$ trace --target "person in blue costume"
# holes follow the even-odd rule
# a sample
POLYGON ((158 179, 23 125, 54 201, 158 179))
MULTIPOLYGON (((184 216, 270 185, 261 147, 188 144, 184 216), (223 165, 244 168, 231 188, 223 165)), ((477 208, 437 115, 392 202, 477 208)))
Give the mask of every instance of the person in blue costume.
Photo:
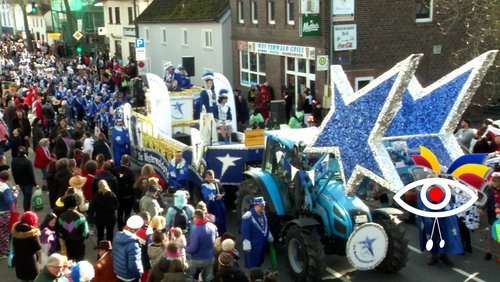
POLYGON ((206 71, 203 75, 202 79, 204 80, 205 86, 204 90, 200 92, 200 97, 202 104, 202 109, 203 111, 203 106, 207 113, 213 113, 218 110, 217 109, 217 99, 214 87, 213 79, 214 81, 214 76, 213 72, 209 71, 206 71))
POLYGON ((130 156, 130 139, 128 129, 124 125, 123 118, 124 117, 120 116, 116 118, 116 123, 112 130, 113 146, 113 156, 115 165, 121 164, 121 157, 126 154, 130 156))
POLYGON ((78 89, 76 93, 76 97, 74 97, 72 106, 75 117, 78 121, 82 121, 84 116, 85 116, 85 110, 87 106, 86 100, 84 96, 82 96, 82 90, 78 89))
POLYGON ((265 211, 266 203, 263 197, 256 197, 250 210, 245 213, 242 217, 241 231, 243 239, 243 246, 245 261, 245 268, 250 269, 256 267, 260 267, 264 260, 265 255, 268 242, 272 243, 274 240, 269 228, 265 211))
MULTIPOLYGON (((456 214, 448 217, 438 218, 434 229, 434 233, 432 234, 434 222, 437 218, 429 217, 425 217, 417 216, 417 224, 419 232, 419 236, 420 250, 425 251, 427 242, 428 240, 432 240, 432 247, 430 251, 432 255, 428 265, 435 265, 441 260, 446 265, 452 267, 453 264, 448 257, 447 254, 464 254, 460 232, 456 214), (440 246, 440 240, 444 240, 444 245, 442 249, 440 246)), ((453 196, 452 196, 449 203, 441 210, 433 210, 425 206, 422 202, 419 191, 417 198, 417 207, 419 210, 435 212, 442 211, 453 210, 453 196)), ((433 202, 429 200, 432 204, 438 204, 433 202)))
POLYGON ((97 125, 101 133, 103 133, 106 137, 106 139, 108 139, 110 122, 109 112, 108 112, 105 104, 102 103, 98 105, 98 109, 99 111, 97 114, 97 125))
POLYGON ((183 157, 182 151, 176 151, 176 152, 170 163, 169 172, 169 186, 172 186, 178 189, 182 189, 189 190, 188 175, 188 168, 186 160, 183 157))
POLYGON ((215 215, 215 224, 217 227, 219 234, 223 234, 227 231, 226 224, 226 209, 224 201, 225 191, 222 185, 218 179, 215 179, 215 172, 210 169, 206 171, 205 182, 201 185, 201 190, 203 197, 204 202, 207 203, 207 208, 209 213, 215 215))

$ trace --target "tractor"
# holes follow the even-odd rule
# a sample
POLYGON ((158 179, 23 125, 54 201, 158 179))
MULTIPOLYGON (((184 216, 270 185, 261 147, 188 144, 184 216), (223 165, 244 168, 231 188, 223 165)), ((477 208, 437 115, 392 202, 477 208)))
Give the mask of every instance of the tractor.
POLYGON ((358 196, 346 192, 340 173, 339 161, 331 152, 321 153, 307 152, 318 129, 312 128, 266 131, 265 151, 261 168, 253 168, 245 172, 245 179, 240 185, 237 194, 236 205, 239 213, 244 214, 251 206, 254 196, 264 196, 266 203, 266 212, 270 229, 277 242, 284 243, 289 267, 297 281, 320 281, 319 276, 324 269, 325 254, 335 254, 347 257, 352 266, 360 270, 377 269, 384 272, 396 272, 405 267, 408 257, 408 241, 405 236, 405 230, 397 217, 403 213, 396 208, 380 208, 371 210, 358 196))

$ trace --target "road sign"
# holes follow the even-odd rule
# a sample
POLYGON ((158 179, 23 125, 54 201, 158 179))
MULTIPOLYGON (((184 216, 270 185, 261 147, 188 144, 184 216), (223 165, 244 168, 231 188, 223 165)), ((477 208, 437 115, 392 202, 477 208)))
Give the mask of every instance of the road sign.
POLYGON ((98 35, 106 35, 106 32, 105 27, 98 27, 98 35))
POLYGON ((77 30, 81 32, 83 31, 83 23, 82 19, 77 19, 77 30))
POLYGON ((146 59, 146 52, 145 48, 136 48, 136 53, 135 51, 136 59, 136 60, 140 61, 138 60, 145 61, 146 59))
POLYGON ((135 48, 145 48, 145 40, 142 38, 136 38, 135 41, 135 48))
POLYGON ((77 31, 73 34, 73 36, 76 40, 80 40, 83 36, 83 34, 81 32, 77 31))

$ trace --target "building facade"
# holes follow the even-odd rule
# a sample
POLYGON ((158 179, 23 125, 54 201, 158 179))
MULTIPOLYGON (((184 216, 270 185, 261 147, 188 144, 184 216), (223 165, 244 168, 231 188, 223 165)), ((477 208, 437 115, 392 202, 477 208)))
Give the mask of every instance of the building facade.
POLYGON ((207 0, 194 0, 185 2, 168 0, 155 0, 137 20, 140 37, 145 39, 146 56, 145 65, 146 71, 164 77, 164 66, 165 62, 171 62, 174 66, 183 65, 191 77, 191 81, 196 85, 202 85, 201 77, 205 69, 209 69, 224 74, 231 83, 233 83, 231 33, 231 13, 229 9, 229 1, 207 0))
MULTIPOLYGON (((329 108, 329 101, 323 98, 328 95, 329 64, 342 64, 355 91, 411 54, 423 52, 424 56, 417 71, 417 77, 425 84, 443 76, 452 69, 449 60, 456 33, 443 36, 436 22, 437 14, 434 10, 434 0, 373 1, 345 0, 341 1, 299 0, 261 0, 231 0, 232 17, 233 71, 236 85, 247 91, 251 85, 267 82, 276 90, 286 86, 298 95, 307 87, 314 91, 316 100, 323 101, 324 107, 329 108)), ((279 92, 275 91, 275 99, 280 98, 279 92)))
POLYGON ((134 45, 136 34, 135 20, 148 6, 153 1, 145 0, 115 0, 111 1, 103 1, 104 19, 104 33, 109 40, 109 47, 111 56, 115 55, 125 63, 128 62, 128 57, 130 56, 135 57, 135 49, 134 45))

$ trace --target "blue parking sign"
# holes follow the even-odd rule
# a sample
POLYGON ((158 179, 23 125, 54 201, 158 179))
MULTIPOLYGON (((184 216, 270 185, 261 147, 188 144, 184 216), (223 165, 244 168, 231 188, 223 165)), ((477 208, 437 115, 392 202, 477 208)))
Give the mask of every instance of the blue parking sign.
POLYGON ((135 48, 145 48, 145 40, 142 38, 136 38, 135 41, 135 48))

